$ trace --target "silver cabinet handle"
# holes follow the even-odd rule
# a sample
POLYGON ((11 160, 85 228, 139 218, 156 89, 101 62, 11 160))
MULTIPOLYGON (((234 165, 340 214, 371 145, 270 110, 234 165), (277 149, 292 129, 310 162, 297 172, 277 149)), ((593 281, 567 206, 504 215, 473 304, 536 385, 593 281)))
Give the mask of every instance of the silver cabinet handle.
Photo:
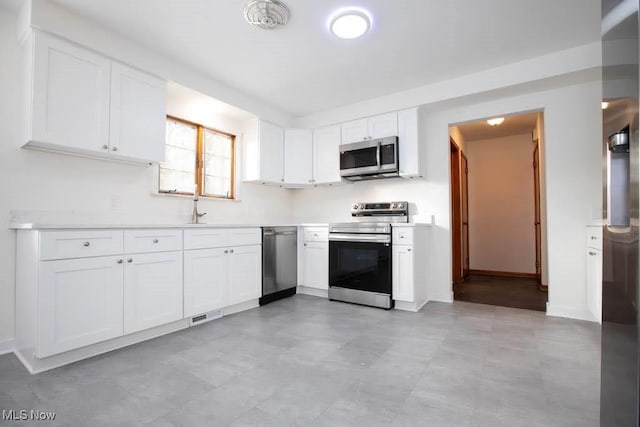
POLYGON ((153 243, 157 244, 159 241, 158 239, 153 239, 153 243))
POLYGON ((133 259, 132 258, 128 258, 127 261, 128 263, 132 263, 133 261, 133 259))
POLYGON ((118 147, 117 146, 113 146, 115 147, 112 147, 112 151, 118 151, 118 147))
POLYGON ((123 260, 122 259, 118 259, 117 262, 118 264, 122 264, 123 262, 123 260))
POLYGON ((105 150, 109 149, 108 148, 108 145, 104 145, 101 147, 105 150))
POLYGON ((590 238, 591 240, 595 240, 598 238, 595 236, 591 236, 590 238))
POLYGON ((231 249, 230 248, 229 253, 234 253, 234 251, 235 250, 231 249))
POLYGON ((224 252, 226 255, 229 251, 228 250, 224 250, 224 252))
POLYGON ((90 242, 87 241, 83 243, 84 248, 85 247, 89 247, 90 246, 90 242))
POLYGON ((401 235, 400 238, 403 239, 406 237, 403 235, 401 235))
POLYGON ((589 252, 590 257, 591 256, 594 256, 598 254, 594 252, 589 252))
POLYGON ((408 248, 407 251, 410 252, 413 250, 410 248, 408 248))

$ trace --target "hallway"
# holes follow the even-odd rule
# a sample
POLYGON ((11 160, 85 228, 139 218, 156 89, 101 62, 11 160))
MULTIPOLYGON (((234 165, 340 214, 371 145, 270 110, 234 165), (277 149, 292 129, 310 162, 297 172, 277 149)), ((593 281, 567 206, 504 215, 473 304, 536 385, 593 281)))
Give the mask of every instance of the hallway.
POLYGON ((454 300, 524 309, 542 311, 546 311, 547 293, 539 290, 537 281, 534 279, 492 276, 470 275, 463 282, 454 286, 454 300))

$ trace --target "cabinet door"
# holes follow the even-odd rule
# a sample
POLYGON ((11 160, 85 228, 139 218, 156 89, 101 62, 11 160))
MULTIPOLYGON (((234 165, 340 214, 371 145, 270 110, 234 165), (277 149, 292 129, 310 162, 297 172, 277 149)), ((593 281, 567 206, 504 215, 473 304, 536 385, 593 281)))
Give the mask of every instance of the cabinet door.
POLYGON ((602 297, 602 255, 600 250, 592 248, 587 248, 587 287, 586 291, 587 295, 587 308, 596 319, 600 322, 602 321, 601 311, 602 297))
POLYGON ((254 246, 249 246, 229 248, 228 261, 228 301, 229 305, 236 304, 259 298, 261 294, 262 261, 261 250, 261 246, 258 245, 254 246))
POLYGON ((280 183, 284 181, 284 132, 282 128, 264 121, 259 121, 260 162, 260 179, 265 182, 280 183))
POLYGON ((411 246, 394 245, 392 249, 392 296, 394 300, 414 302, 414 264, 413 251, 411 246))
POLYGON ((329 267, 328 262, 328 242, 305 242, 303 250, 303 257, 304 261, 303 266, 303 286, 315 288, 324 290, 328 290, 328 271, 329 267))
POLYGON ((173 252, 127 255, 125 264, 124 279, 124 330, 126 334, 172 322, 183 318, 182 251, 173 252))
POLYGON ((112 154, 154 162, 164 162, 166 117, 165 106, 166 102, 165 90, 166 84, 162 80, 119 63, 113 63, 111 77, 110 142, 110 150, 112 154))
POLYGON ((86 152, 107 152, 109 140, 109 116, 110 60, 73 44, 36 31, 35 36, 34 56, 31 139, 36 142, 53 144, 86 152))
POLYGON ((408 178, 420 176, 419 157, 418 124, 418 108, 411 108, 413 109, 403 110, 398 112, 398 141, 399 147, 398 152, 400 175, 408 178))
POLYGON ((312 131, 303 129, 286 129, 284 135, 284 180, 286 184, 310 184, 312 181, 312 160, 313 148, 312 131))
POLYGON ((190 250, 184 251, 184 317, 190 317, 227 306, 227 255, 224 248, 212 249, 190 250))
POLYGON ((313 130, 313 180, 315 184, 341 183, 339 156, 339 147, 341 139, 341 130, 339 125, 313 130))
POLYGON ((38 302, 38 342, 37 357, 42 358, 123 335, 123 270, 122 257, 116 256, 54 261, 45 261, 40 263, 40 276, 38 302))
POLYGON ((353 120, 355 121, 346 122, 341 125, 341 140, 343 144, 362 141, 369 137, 368 123, 368 119, 353 120))
POLYGON ((376 116, 368 118, 368 135, 374 139, 398 135, 398 117, 396 112, 376 116))

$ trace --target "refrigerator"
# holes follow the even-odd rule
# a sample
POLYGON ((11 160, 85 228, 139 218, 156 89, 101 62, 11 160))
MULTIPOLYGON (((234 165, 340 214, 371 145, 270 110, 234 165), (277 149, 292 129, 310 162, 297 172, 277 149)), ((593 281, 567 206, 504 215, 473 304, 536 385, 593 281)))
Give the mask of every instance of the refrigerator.
POLYGON ((600 425, 605 426, 639 426, 639 388, 638 281, 639 170, 638 93, 638 12, 639 0, 602 0, 602 15, 603 101, 609 102, 607 108, 603 110, 602 161, 603 183, 602 310, 600 425))

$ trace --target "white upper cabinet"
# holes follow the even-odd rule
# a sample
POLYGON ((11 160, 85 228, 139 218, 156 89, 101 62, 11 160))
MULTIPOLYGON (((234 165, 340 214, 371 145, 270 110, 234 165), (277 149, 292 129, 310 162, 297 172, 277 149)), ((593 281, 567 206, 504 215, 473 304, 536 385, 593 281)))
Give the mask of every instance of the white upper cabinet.
POLYGON ((400 176, 407 178, 421 177, 420 160, 419 130, 418 121, 418 107, 400 111, 397 114, 398 119, 399 169, 400 176))
POLYGON ((374 139, 398 135, 398 117, 396 112, 394 112, 362 119, 346 122, 341 125, 342 129, 342 144, 362 141, 368 139, 374 139))
POLYGON ((160 162, 164 160, 165 146, 165 126, 166 122, 165 97, 166 83, 162 80, 121 64, 113 63, 112 67, 111 82, 110 144, 110 150, 122 156, 149 160, 155 162, 160 162))
POLYGON ((312 131, 304 129, 285 129, 284 136, 284 181, 286 184, 303 185, 312 183, 313 177, 312 170, 313 144, 312 131))
POLYGON ((263 120, 256 119, 250 121, 245 129, 244 144, 244 181, 256 181, 266 183, 284 183, 284 129, 280 127, 263 120))
POLYGON ((31 87, 31 114, 29 140, 41 144, 60 145, 86 152, 99 152, 109 145, 109 98, 111 61, 90 51, 42 33, 35 32, 31 55, 33 61, 31 87))
POLYGON ((27 105, 27 131, 25 147, 36 148, 90 157, 106 158, 123 161, 143 163, 162 161, 164 157, 165 131, 165 82, 155 77, 133 69, 85 48, 42 32, 34 31, 24 47, 28 66, 25 70, 27 105))
POLYGON ((315 129, 313 132, 313 184, 329 184, 341 182, 339 167, 339 147, 341 139, 341 127, 338 125, 315 129))

